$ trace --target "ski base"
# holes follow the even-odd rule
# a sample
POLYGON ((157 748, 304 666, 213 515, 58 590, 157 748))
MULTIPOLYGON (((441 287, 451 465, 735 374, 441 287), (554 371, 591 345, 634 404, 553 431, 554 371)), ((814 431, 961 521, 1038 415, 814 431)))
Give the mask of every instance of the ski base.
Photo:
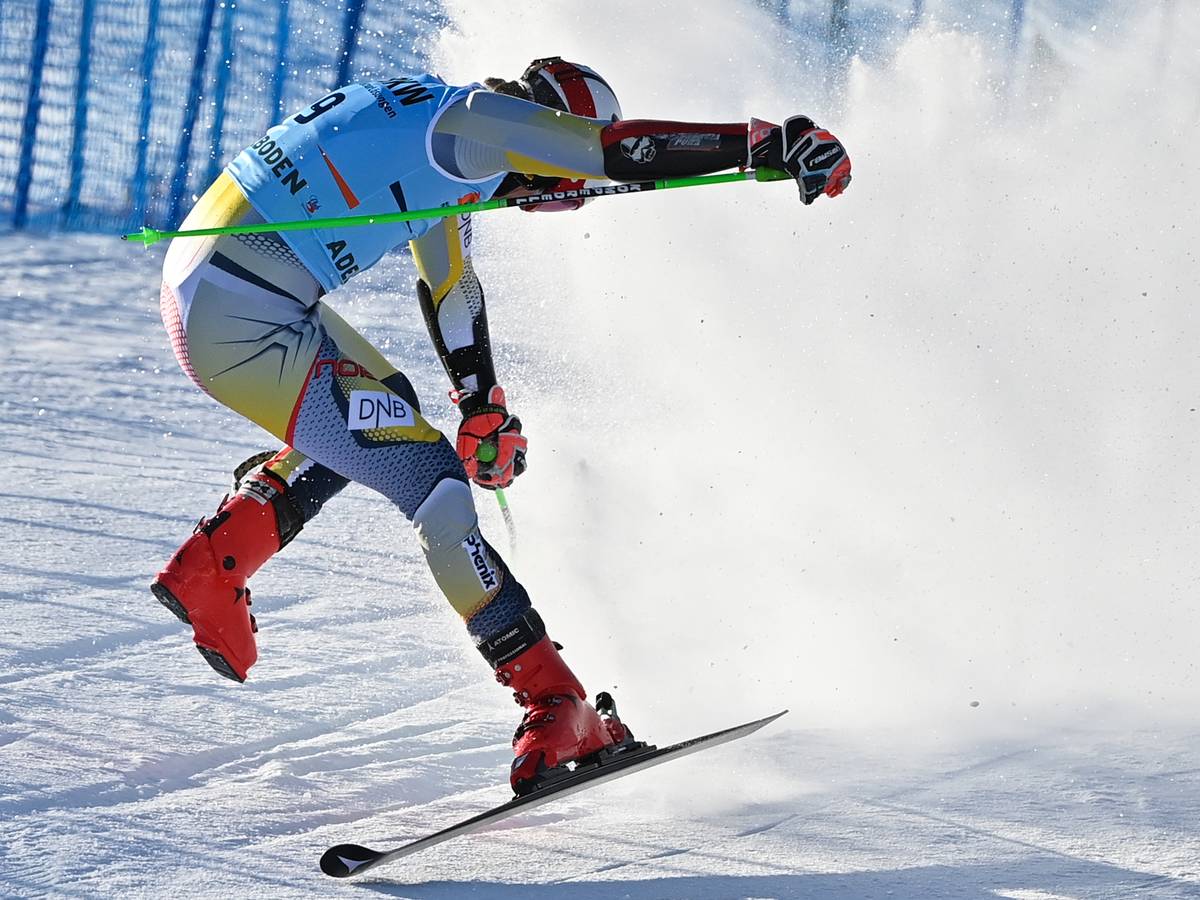
POLYGON ((341 844, 327 849, 320 861, 321 870, 329 876, 343 878, 362 873, 378 865, 413 854, 453 838, 481 830, 494 823, 526 810, 643 769, 747 736, 776 720, 788 711, 784 711, 738 726, 698 737, 662 748, 645 745, 639 745, 614 754, 601 761, 585 765, 526 794, 437 832, 392 850, 378 851, 355 844, 341 844))

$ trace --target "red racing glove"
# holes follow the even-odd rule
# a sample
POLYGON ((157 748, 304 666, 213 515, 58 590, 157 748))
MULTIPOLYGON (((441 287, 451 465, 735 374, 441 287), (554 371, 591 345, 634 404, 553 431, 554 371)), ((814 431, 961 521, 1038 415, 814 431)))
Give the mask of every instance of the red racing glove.
POLYGON ((498 385, 490 388, 486 394, 463 394, 457 402, 464 417, 457 434, 456 449, 469 477, 479 486, 491 490, 508 487, 526 468, 527 439, 521 434, 521 421, 506 410, 504 390, 498 385))
POLYGON ((832 198, 842 193, 851 181, 851 162, 841 142, 829 132, 817 127, 812 120, 804 116, 793 116, 786 119, 782 127, 757 119, 751 119, 749 126, 750 165, 755 168, 762 167, 785 171, 797 180, 803 204, 809 205, 823 194, 832 198))

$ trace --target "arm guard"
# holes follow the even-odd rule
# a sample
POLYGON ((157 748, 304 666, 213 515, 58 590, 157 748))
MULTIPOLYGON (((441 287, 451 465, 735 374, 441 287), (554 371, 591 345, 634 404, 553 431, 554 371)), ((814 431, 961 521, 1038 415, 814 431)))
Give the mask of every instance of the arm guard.
POLYGON ((469 214, 444 219, 440 227, 436 227, 410 244, 420 277, 417 286, 419 300, 428 331, 445 369, 455 389, 472 393, 486 393, 496 382, 482 288, 473 268, 470 255, 472 225, 469 214))
POLYGON ((623 120, 604 127, 601 133, 605 176, 616 181, 630 181, 701 175, 746 165, 748 158, 747 123, 706 124, 651 120, 623 120))

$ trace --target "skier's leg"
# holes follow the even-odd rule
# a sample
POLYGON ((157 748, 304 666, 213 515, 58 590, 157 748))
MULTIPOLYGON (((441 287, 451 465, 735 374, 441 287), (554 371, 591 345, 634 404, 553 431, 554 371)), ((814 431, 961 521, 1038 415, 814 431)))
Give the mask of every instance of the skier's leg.
POLYGON ((373 374, 391 367, 377 350, 330 308, 320 303, 318 310, 324 339, 309 383, 296 403, 289 441, 350 479, 374 489, 391 499, 412 523, 435 580, 454 609, 466 620, 468 630, 477 643, 530 609, 527 594, 480 533, 472 497, 460 459, 444 436, 422 418, 415 393, 406 380, 389 378, 373 381, 373 374))
MULTIPOLYGON (((193 625, 198 648, 220 673, 241 681, 257 657, 246 580, 272 555, 288 542, 348 480, 287 447, 264 460, 252 458, 236 469, 234 494, 225 496, 214 516, 204 519, 158 575, 151 589, 180 619, 193 625)), ((297 258, 275 235, 245 235, 219 242, 216 237, 174 241, 166 254, 161 300, 163 318, 182 368, 205 392, 214 393, 192 363, 186 328, 193 302, 214 288, 198 275, 205 263, 223 284, 247 286, 241 277, 248 262, 268 275, 247 287, 277 302, 261 304, 261 297, 247 296, 230 321, 241 329, 231 340, 261 336, 266 319, 273 317, 283 326, 278 334, 254 343, 257 353, 281 360, 279 379, 286 377, 285 365, 298 335, 285 325, 297 317, 292 307, 316 301, 322 291, 297 258)), ((235 184, 223 175, 203 196, 184 222, 184 228, 259 220, 235 184)))
POLYGON ((515 758, 509 778, 517 794, 531 790, 555 768, 632 738, 611 708, 602 716, 586 702, 586 692, 561 657, 526 592, 481 533, 470 487, 460 460, 447 440, 430 426, 421 434, 419 407, 410 386, 389 385, 409 404, 415 431, 402 438, 410 414, 394 400, 373 399, 350 365, 344 377, 334 377, 341 365, 322 365, 322 359, 353 360, 359 368, 388 365, 369 343, 322 303, 319 312, 326 341, 313 368, 315 373, 298 401, 289 440, 345 475, 388 496, 413 523, 433 576, 455 610, 465 619, 468 632, 502 684, 510 686, 526 714, 514 737, 515 758), (389 421, 377 421, 386 403, 389 421))

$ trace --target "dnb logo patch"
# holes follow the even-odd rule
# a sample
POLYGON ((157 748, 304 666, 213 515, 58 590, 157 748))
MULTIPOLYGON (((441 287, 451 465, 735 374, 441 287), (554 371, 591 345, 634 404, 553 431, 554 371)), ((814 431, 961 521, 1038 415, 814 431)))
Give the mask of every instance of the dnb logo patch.
POLYGON ((415 416, 411 406, 398 396, 384 391, 353 390, 350 395, 347 413, 347 430, 365 430, 395 427, 412 427, 415 423, 415 416))

